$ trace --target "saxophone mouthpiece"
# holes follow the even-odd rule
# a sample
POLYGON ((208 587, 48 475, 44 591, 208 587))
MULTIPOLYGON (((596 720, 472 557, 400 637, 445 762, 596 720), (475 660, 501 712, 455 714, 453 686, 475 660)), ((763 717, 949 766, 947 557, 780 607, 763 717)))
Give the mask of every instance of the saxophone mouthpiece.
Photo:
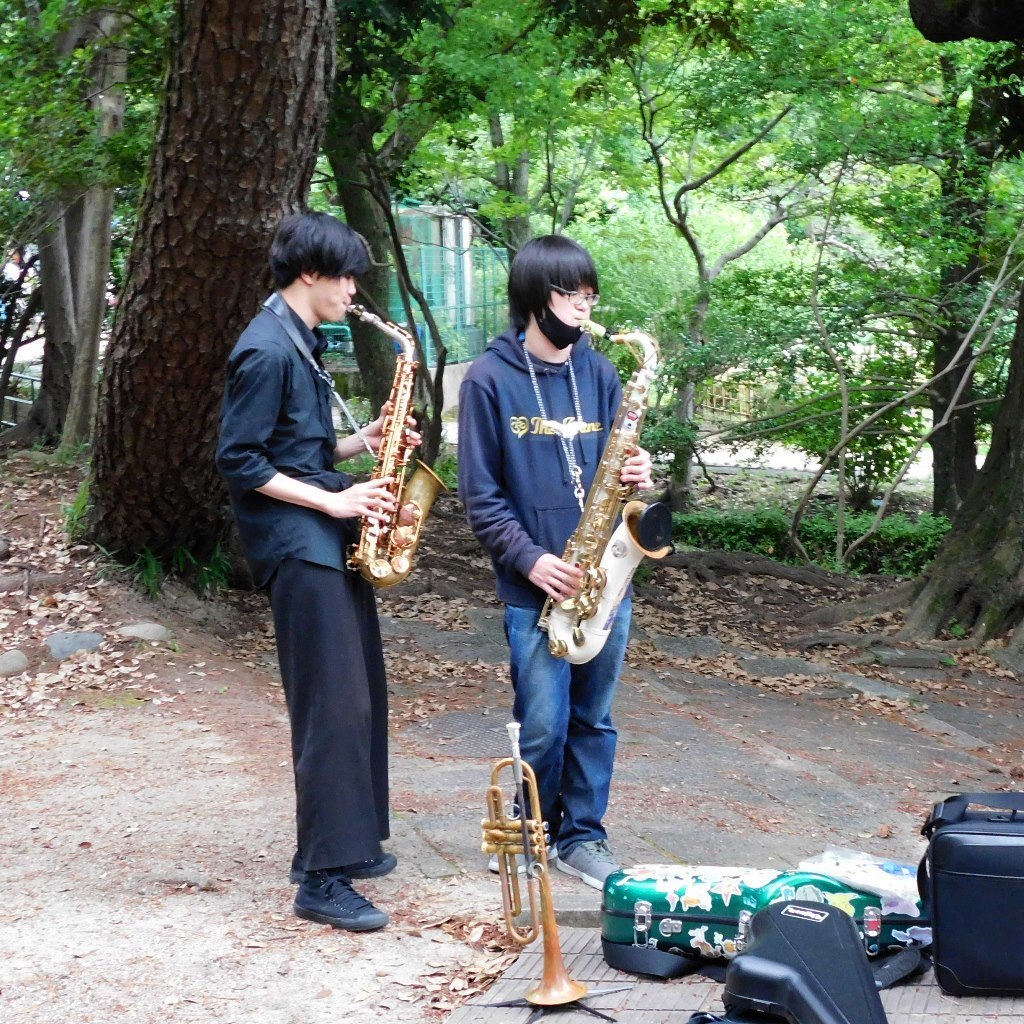
POLYGON ((589 319, 580 319, 579 324, 580 328, 585 332, 593 336, 600 337, 606 336, 607 332, 607 328, 589 319))

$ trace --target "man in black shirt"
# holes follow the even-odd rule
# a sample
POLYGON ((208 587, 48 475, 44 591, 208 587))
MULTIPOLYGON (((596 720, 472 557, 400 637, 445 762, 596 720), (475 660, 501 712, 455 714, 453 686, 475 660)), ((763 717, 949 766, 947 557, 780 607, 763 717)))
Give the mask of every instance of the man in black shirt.
MULTIPOLYGON (((382 850, 381 841, 389 837, 387 757, 387 697, 384 663, 373 588, 346 564, 346 551, 359 535, 360 517, 381 520, 396 507, 386 479, 359 483, 333 467, 365 449, 356 434, 337 440, 332 416, 330 379, 319 360, 326 344, 317 326, 344 319, 355 293, 355 277, 367 270, 368 256, 361 238, 328 214, 306 212, 284 218, 271 247, 271 270, 277 290, 241 335, 229 358, 217 458, 218 468, 227 481, 241 540, 258 587, 269 587, 280 668, 290 721, 296 796, 297 849, 290 878, 300 883, 293 910, 300 917, 359 932, 385 926, 389 916, 353 889, 352 879, 383 876, 396 867, 396 857, 382 850)), ((380 448, 382 417, 361 431, 371 449, 380 448)))

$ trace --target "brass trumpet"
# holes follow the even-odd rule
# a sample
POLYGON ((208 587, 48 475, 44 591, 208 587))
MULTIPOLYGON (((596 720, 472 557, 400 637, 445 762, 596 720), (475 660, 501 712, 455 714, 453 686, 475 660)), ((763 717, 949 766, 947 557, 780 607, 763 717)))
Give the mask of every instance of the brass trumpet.
POLYGON ((539 818, 525 818, 529 807, 535 815, 541 811, 535 774, 530 766, 522 760, 519 744, 520 723, 510 722, 507 727, 514 756, 499 760, 492 769, 491 784, 487 792, 487 817, 482 820, 482 852, 498 855, 505 923, 511 938, 524 946, 541 935, 543 939, 543 969, 541 981, 524 995, 525 1001, 538 1006, 558 1006, 580 1000, 588 993, 588 987, 572 978, 566 970, 559 940, 550 884, 544 821, 539 818), (519 817, 506 815, 500 775, 511 768, 519 817), (523 857, 530 911, 528 927, 520 927, 515 920, 524 912, 516 857, 523 857))

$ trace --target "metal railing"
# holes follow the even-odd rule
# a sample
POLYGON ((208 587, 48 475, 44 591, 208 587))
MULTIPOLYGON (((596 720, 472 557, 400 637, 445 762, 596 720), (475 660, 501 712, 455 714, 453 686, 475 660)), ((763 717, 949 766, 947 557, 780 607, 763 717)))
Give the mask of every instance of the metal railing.
POLYGON ((20 420, 17 411, 22 407, 31 407, 34 403, 38 393, 40 379, 37 375, 18 372, 11 372, 10 380, 17 391, 3 395, 0 405, 0 427, 7 428, 16 426, 20 420), (8 419, 7 415, 9 408, 13 419, 8 419), (28 393, 28 398, 23 393, 26 389, 28 393))

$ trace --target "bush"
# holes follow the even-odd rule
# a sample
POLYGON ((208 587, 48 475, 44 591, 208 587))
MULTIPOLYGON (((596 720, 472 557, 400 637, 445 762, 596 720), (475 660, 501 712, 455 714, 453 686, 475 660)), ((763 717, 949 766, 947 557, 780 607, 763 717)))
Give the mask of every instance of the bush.
MULTIPOLYGON (((950 526, 945 518, 924 514, 916 519, 897 513, 883 520, 876 532, 853 552, 848 565, 837 567, 835 561, 836 521, 821 514, 804 518, 800 523, 799 538, 814 564, 862 574, 882 574, 906 577, 916 576, 930 563, 950 526)), ((790 518, 779 508, 765 507, 749 511, 680 513, 673 514, 673 533, 676 544, 705 549, 748 551, 786 562, 800 562, 788 538, 790 518)), ((871 512, 846 517, 845 540, 847 545, 866 533, 875 518, 871 512)))

